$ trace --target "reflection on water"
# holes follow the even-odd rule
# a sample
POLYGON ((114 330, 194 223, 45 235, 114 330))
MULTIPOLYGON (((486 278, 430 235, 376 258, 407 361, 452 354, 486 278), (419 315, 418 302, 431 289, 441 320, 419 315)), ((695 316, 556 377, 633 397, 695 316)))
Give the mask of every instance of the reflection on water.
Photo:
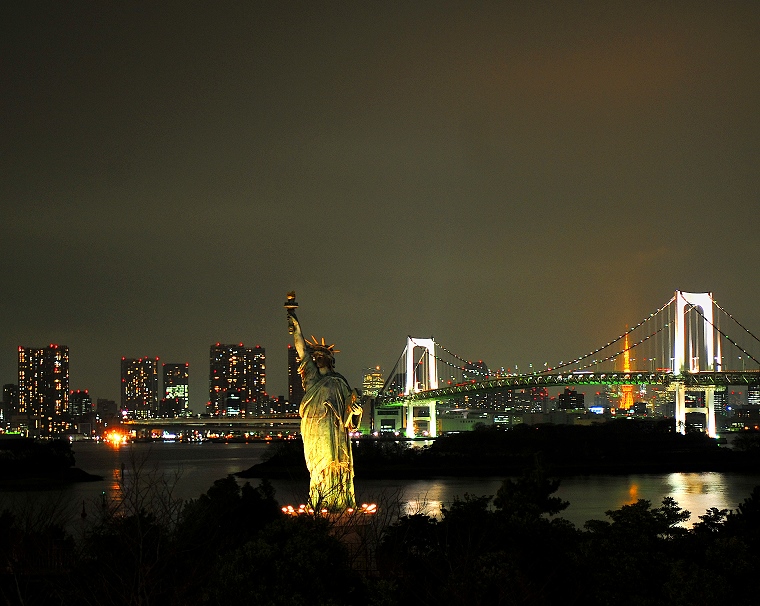
MULTIPOLYGON (((685 525, 692 526, 709 508, 735 509, 760 482, 760 475, 753 475, 707 472, 619 476, 586 476, 563 478, 555 495, 569 502, 569 507, 559 515, 581 528, 590 519, 607 519, 606 512, 644 499, 650 501, 652 507, 659 507, 665 497, 672 496, 682 508, 690 511, 691 517, 685 525)), ((422 513, 440 517, 442 507, 449 507, 456 497, 463 498, 466 493, 475 496, 494 496, 503 482, 501 478, 437 478, 404 482, 375 480, 362 482, 359 477, 356 484, 358 493, 372 495, 372 500, 377 500, 376 495, 384 490, 398 489, 402 503, 402 514, 422 513)))
MULTIPOLYGON (((682 508, 692 512, 691 523, 698 521, 698 516, 703 515, 709 508, 728 509, 736 508, 738 503, 730 500, 726 484, 722 479, 723 474, 715 472, 704 472, 702 473, 677 473, 669 474, 666 478, 670 494, 679 504, 682 508)), ((744 497, 750 496, 748 492, 744 497)))
POLYGON ((636 503, 639 499, 639 489, 638 484, 632 483, 629 487, 629 498, 625 504, 632 504, 636 503))
MULTIPOLYGON (((116 449, 93 443, 77 443, 74 447, 77 466, 87 472, 103 476, 104 481, 75 484, 53 494, 49 491, 17 493, 0 493, 0 509, 10 501, 43 503, 53 497, 71 502, 78 517, 84 503, 102 503, 104 498, 110 502, 118 501, 124 494, 123 487, 131 484, 138 475, 171 492, 172 499, 194 499, 209 489, 215 480, 245 469, 262 460, 273 446, 267 444, 198 444, 166 443, 136 444, 116 449)), ((605 513, 644 498, 658 508, 665 496, 672 496, 681 507, 691 512, 690 526, 710 508, 735 509, 760 482, 760 474, 753 475, 708 472, 618 476, 587 476, 563 478, 556 496, 571 503, 560 515, 580 527, 589 519, 606 519, 605 513)), ((433 478, 418 480, 363 480, 360 475, 355 481, 357 497, 361 502, 383 503, 398 502, 404 514, 423 513, 440 516, 441 507, 449 507, 455 498, 469 494, 475 496, 494 496, 497 492, 504 478, 433 478)), ((303 478, 272 481, 278 501, 282 503, 302 503, 308 493, 308 480, 303 478)), ((250 483, 257 486, 259 481, 253 478, 250 483)))

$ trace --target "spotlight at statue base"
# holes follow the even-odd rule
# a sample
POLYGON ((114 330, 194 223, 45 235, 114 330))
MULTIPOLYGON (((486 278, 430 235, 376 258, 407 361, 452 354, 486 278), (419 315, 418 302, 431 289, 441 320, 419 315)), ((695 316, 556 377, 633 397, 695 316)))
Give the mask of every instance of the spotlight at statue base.
POLYGON ((373 503, 369 504, 365 503, 358 508, 349 508, 342 512, 330 512, 326 509, 322 509, 318 511, 306 504, 302 504, 297 507, 291 505, 283 506, 281 509, 285 515, 294 516, 306 515, 315 516, 325 516, 336 517, 346 515, 350 516, 361 515, 373 515, 377 513, 377 505, 373 503))

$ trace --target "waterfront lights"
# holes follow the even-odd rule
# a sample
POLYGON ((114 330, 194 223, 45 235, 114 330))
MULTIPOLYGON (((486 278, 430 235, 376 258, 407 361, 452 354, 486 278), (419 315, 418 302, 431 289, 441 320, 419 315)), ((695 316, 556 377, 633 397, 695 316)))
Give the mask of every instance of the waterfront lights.
POLYGON ((118 447, 122 445, 126 445, 128 442, 128 435, 124 433, 117 430, 110 430, 103 435, 103 440, 110 445, 114 447, 118 447))

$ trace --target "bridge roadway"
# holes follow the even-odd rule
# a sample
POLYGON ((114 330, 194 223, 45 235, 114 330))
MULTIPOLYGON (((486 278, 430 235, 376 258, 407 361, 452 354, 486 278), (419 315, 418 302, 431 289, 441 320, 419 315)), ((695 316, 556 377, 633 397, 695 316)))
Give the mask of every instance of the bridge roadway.
POLYGON ((756 371, 703 371, 691 373, 674 374, 670 371, 646 372, 579 372, 535 374, 518 374, 442 387, 432 390, 425 390, 408 394, 380 394, 375 403, 384 406, 402 406, 412 402, 442 401, 478 393, 491 393, 508 390, 538 387, 555 387, 597 385, 641 385, 646 384, 661 385, 667 388, 682 384, 687 390, 697 390, 701 387, 708 388, 735 386, 760 385, 760 370, 756 371))
POLYGON ((145 430, 150 429, 183 430, 196 430, 208 432, 216 429, 243 433, 248 432, 277 432, 281 431, 294 432, 300 430, 300 417, 288 415, 270 415, 258 417, 194 417, 136 419, 123 423, 128 427, 145 430))

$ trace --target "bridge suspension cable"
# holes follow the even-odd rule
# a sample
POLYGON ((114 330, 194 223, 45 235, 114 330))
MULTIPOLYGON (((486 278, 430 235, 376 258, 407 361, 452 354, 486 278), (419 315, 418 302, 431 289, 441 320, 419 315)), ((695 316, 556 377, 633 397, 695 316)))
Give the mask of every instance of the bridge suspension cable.
POLYGON ((483 372, 477 368, 475 366, 471 361, 465 359, 446 348, 436 341, 435 342, 436 347, 439 348, 450 355, 454 358, 466 364, 466 366, 458 366, 437 356, 434 357, 439 361, 453 368, 466 372, 471 372, 485 377, 489 376, 488 373, 483 372))
MULTIPOLYGON (((669 307, 675 301, 675 295, 669 301, 647 317, 631 328, 627 330, 615 339, 600 347, 592 351, 569 362, 562 362, 541 372, 547 373, 551 372, 575 365, 585 360, 622 340, 644 324, 660 314, 663 310, 669 307)), ((663 327, 648 337, 636 344, 639 344, 647 340, 669 325, 667 322, 663 327)), ((609 361, 628 350, 624 349, 622 351, 599 362, 609 361)), ((593 362, 584 368, 592 366, 597 362, 593 362)))
POLYGON ((724 313, 744 330, 748 334, 756 341, 760 344, 760 338, 757 337, 731 314, 723 308, 713 299, 713 303, 714 303, 716 307, 724 313))
MULTIPOLYGON (((579 367, 579 370, 590 368, 596 364, 611 361, 615 359, 620 355, 628 351, 632 350, 637 346, 647 341, 661 332, 669 326, 666 324, 659 328, 654 332, 644 337, 637 342, 607 357, 579 367)), ((570 363, 563 366, 558 367, 552 371, 560 369, 573 363, 570 363)))
MULTIPOLYGON (((712 326, 719 334, 725 338, 734 346, 741 351, 751 359, 760 365, 760 361, 751 354, 717 326, 710 321, 698 307, 693 305, 690 307, 699 314, 705 322, 712 326)), ((746 332, 752 336, 756 341, 760 342, 749 330, 745 328, 746 332)), ((719 307, 719 309, 731 317, 732 316, 719 307)), ((733 320, 736 321, 738 325, 739 321, 733 320)), ((713 303, 718 304, 713 301, 713 303)))

